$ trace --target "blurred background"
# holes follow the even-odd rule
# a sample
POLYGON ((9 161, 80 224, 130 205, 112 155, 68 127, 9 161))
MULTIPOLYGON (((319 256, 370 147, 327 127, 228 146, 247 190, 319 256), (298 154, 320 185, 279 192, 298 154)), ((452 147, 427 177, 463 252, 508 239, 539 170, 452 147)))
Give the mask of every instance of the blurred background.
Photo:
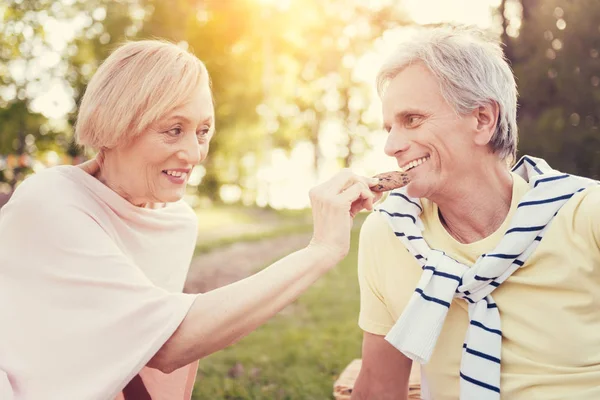
MULTIPOLYGON (((380 103, 375 92, 374 77, 381 62, 416 25, 448 22, 472 24, 492 30, 501 39, 517 79, 519 90, 520 153, 543 157, 555 168, 600 180, 600 1, 594 0, 49 0, 2 0, 0 7, 0 208, 14 189, 29 174, 57 164, 77 164, 90 157, 72 141, 77 105, 92 74, 111 50, 127 39, 165 38, 193 51, 206 65, 211 75, 216 107, 217 132, 207 161, 193 171, 186 200, 196 208, 200 222, 199 242, 185 291, 202 292, 247 276, 282 255, 305 244, 310 230, 307 190, 345 166, 359 173, 372 174, 395 168, 395 162, 383 154, 384 133, 381 128, 380 103)), ((360 334, 356 324, 358 301, 354 250, 341 265, 274 320, 234 347, 201 361, 195 399, 330 399, 333 380, 350 360, 360 355, 360 334)))

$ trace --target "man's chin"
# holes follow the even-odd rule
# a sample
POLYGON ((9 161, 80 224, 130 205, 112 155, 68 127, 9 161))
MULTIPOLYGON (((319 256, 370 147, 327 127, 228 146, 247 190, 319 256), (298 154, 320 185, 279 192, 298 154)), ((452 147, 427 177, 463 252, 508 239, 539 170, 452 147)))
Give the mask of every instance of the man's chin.
POLYGON ((409 197, 418 198, 422 198, 427 197, 429 187, 423 182, 419 182, 418 180, 416 181, 411 181, 406 187, 406 191, 409 197))

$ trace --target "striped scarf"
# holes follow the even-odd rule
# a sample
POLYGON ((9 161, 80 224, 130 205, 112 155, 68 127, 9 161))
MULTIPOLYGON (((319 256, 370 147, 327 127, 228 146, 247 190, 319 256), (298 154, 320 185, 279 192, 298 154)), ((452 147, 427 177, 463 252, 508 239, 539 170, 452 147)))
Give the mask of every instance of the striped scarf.
POLYGON ((480 256, 471 268, 455 260, 441 251, 430 248, 422 236, 423 225, 419 217, 422 209, 419 199, 407 196, 405 188, 393 191, 377 210, 387 216, 390 224, 397 237, 422 266, 423 272, 416 288, 407 306, 385 339, 412 360, 425 364, 430 358, 440 333, 451 302, 456 297, 468 302, 469 325, 464 342, 460 370, 460 399, 465 400, 495 400, 500 398, 500 376, 502 335, 499 311, 490 293, 523 265, 542 239, 553 218, 564 204, 575 194, 599 182, 555 171, 542 159, 525 156, 513 167, 513 172, 523 177, 529 184, 530 188, 518 205, 508 230, 492 252, 480 256))

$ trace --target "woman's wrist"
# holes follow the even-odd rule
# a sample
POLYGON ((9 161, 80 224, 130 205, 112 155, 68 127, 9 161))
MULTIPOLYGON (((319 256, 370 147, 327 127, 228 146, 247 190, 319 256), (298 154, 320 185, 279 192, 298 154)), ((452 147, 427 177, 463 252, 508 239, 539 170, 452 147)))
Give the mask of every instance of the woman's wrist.
POLYGON ((344 259, 347 253, 336 247, 332 246, 312 240, 305 249, 316 262, 319 266, 326 270, 328 270, 336 266, 340 261, 344 259))

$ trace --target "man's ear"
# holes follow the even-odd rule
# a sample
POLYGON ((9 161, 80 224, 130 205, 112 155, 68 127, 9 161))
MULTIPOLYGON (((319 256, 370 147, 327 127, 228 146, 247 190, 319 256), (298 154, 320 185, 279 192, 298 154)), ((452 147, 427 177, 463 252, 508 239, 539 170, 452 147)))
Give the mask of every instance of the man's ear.
POLYGON ((484 146, 489 143, 496 129, 499 117, 499 107, 497 103, 492 100, 490 103, 480 106, 473 111, 473 114, 477 122, 477 126, 475 131, 474 140, 477 145, 484 146))

